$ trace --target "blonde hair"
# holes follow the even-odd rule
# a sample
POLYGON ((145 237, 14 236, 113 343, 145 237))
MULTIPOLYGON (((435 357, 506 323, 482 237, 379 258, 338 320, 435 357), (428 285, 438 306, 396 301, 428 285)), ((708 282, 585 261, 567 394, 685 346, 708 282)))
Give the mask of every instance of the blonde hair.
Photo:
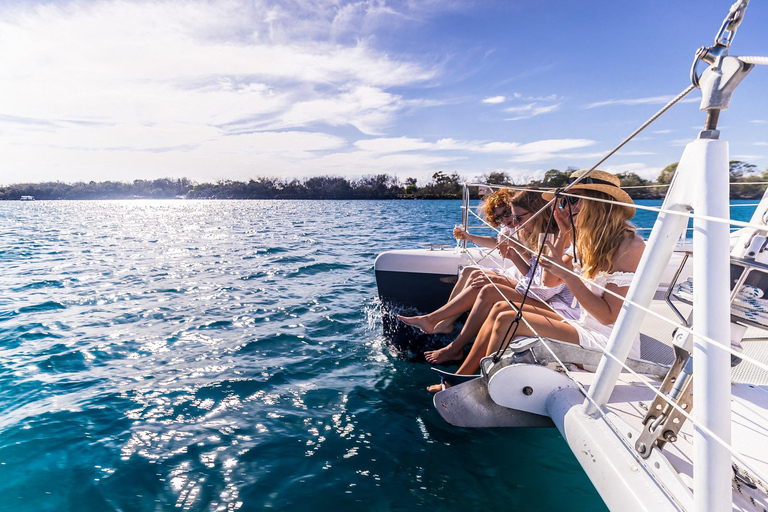
MULTIPOLYGON (((551 213, 551 205, 541 213, 532 219, 528 218, 522 222, 529 221, 526 226, 527 232, 519 231, 520 238, 527 247, 534 250, 538 250, 539 235, 545 232, 551 213)), ((545 207, 547 202, 543 199, 540 191, 525 190, 515 195, 512 199, 512 205, 525 209, 532 214, 534 214, 545 207)), ((550 233, 557 233, 557 225, 553 220, 550 224, 550 233)))
MULTIPOLYGON (((582 199, 583 203, 575 221, 577 231, 576 252, 579 256, 584 276, 591 279, 602 272, 612 272, 611 263, 627 232, 634 238, 637 229, 628 222, 634 215, 633 207, 582 199)), ((614 198, 604 193, 591 190, 584 190, 580 193, 587 198, 613 200, 614 198)))

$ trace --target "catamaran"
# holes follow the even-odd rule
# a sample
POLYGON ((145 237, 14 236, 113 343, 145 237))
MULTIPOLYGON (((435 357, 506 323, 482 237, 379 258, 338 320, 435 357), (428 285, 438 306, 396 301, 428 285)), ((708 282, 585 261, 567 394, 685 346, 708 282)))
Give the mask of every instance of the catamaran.
MULTIPOLYGON (((729 49, 749 1, 737 1, 730 9, 712 45, 697 50, 691 72, 692 84, 583 175, 587 175, 688 93, 700 88, 705 121, 698 137, 686 146, 661 208, 634 206, 659 212, 648 243, 606 348, 600 351, 540 337, 515 339, 503 353, 485 358, 479 374, 435 394, 434 406, 447 423, 463 427, 557 427, 608 507, 613 510, 768 510, 768 209, 768 190, 748 223, 729 220, 729 150, 717 127, 720 112, 728 108, 736 87, 756 65, 768 64, 768 58, 730 56, 729 49), (627 358, 638 332, 641 340, 641 358, 627 358), (692 218, 692 243, 685 243, 687 227, 692 218)), ((468 247, 465 240, 455 251, 442 248, 391 251, 379 255, 374 266, 382 305, 385 336, 406 338, 410 328, 398 323, 392 314, 401 307, 428 312, 444 304, 461 268, 499 257, 497 252, 468 247)), ((465 185, 461 224, 468 230, 475 215, 469 205, 470 183, 465 185)), ((557 191, 556 198, 569 196, 567 187, 557 191)))

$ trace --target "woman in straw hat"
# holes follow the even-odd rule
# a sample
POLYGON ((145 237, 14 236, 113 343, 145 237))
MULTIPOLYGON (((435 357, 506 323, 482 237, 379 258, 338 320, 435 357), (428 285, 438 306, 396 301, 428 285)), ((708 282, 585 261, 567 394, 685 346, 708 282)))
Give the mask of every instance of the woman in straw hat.
MULTIPOLYGON (((612 174, 597 170, 590 173, 567 191, 569 196, 562 196, 553 215, 561 231, 555 244, 548 244, 551 250, 550 263, 542 259, 540 263, 570 289, 581 308, 579 319, 561 320, 525 310, 514 336, 541 336, 598 349, 605 347, 645 247, 645 243, 629 222, 635 212, 632 199, 620 186, 620 180, 612 174), (564 249, 575 238, 575 258, 564 249), (602 288, 609 290, 614 294, 606 294, 602 288)), ((478 369, 481 358, 494 353, 505 341, 517 313, 509 310, 506 303, 497 303, 484 323, 468 356, 457 373, 472 374, 478 369)), ((576 171, 569 177, 569 184, 573 183, 587 171, 576 171)), ((629 356, 639 358, 639 338, 629 356)), ((543 199, 550 200, 554 197, 554 193, 543 193, 543 199)), ((442 388, 438 385, 427 388, 433 393, 442 388)))

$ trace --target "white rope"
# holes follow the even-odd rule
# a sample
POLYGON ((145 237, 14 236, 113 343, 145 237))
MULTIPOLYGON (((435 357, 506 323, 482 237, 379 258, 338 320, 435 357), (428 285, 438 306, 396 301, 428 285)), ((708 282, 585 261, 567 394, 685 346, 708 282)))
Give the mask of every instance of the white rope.
MULTIPOLYGON (((464 185, 468 186, 487 187, 493 189, 507 189, 520 191, 531 190, 538 190, 538 188, 529 186, 511 184, 509 185, 501 185, 465 182, 464 185)), ((621 186, 622 189, 636 189, 649 188, 670 187, 672 184, 650 184, 646 185, 626 186, 621 186)), ((768 182, 760 181, 736 181, 732 182, 729 182, 729 185, 768 185, 768 182)), ((554 190, 548 187, 546 189, 542 189, 542 191, 554 190)))
POLYGON ((762 231, 768 231, 768 225, 751 224, 751 223, 697 214, 689 212, 684 212, 649 206, 641 205, 634 203, 631 204, 607 199, 589 197, 561 192, 561 195, 566 196, 592 200, 609 204, 614 204, 631 207, 642 210, 651 211, 658 213, 664 213, 687 217, 691 219, 700 219, 740 227, 747 227, 762 231))
POLYGON ((676 403, 671 401, 669 397, 660 392, 657 388, 650 384, 650 380, 645 376, 638 374, 622 361, 618 359, 615 355, 605 350, 602 351, 619 364, 630 373, 639 379, 639 381, 654 392, 657 396, 661 398, 679 412, 697 428, 710 436, 731 453, 731 455, 741 463, 748 469, 765 481, 767 479, 762 476, 743 459, 746 455, 734 450, 733 446, 722 439, 708 428, 696 422, 694 418, 676 403))
MULTIPOLYGON (((601 347, 602 352, 614 360, 663 400, 677 410, 697 428, 710 436, 730 452, 733 457, 754 474, 765 480, 763 476, 744 460, 745 455, 734 450, 732 445, 726 442, 705 426, 701 425, 690 415, 677 404, 671 401, 668 396, 661 393, 657 388, 652 385, 647 377, 640 375, 604 347, 601 347)), ((589 395, 584 387, 572 374, 546 341, 527 320, 524 314, 520 318, 530 330, 539 340, 563 369, 568 377, 576 383, 582 393, 601 415, 619 437, 627 446, 633 454, 637 455, 633 446, 624 441, 624 436, 615 427, 605 414, 602 409, 589 395)), ((690 333, 694 334, 692 330, 667 318, 624 298, 625 302, 634 306, 690 333)), ((515 311, 515 306, 481 268, 481 271, 508 305, 515 311)), ((768 366, 765 366, 749 357, 730 350, 729 351, 747 361, 751 360, 768 371, 768 366)), ((593 285, 619 298, 623 297, 587 279, 593 285)), ((557 266, 577 276, 573 271, 557 264, 557 266)), ((544 302, 551 310, 561 316, 549 303, 544 302)), ((521 245, 526 250, 533 252, 531 249, 521 245)), ((710 338, 702 337, 705 339, 714 343, 710 338)), ((472 254, 468 254, 469 258, 473 260, 472 254)))
MULTIPOLYGON (((671 325, 680 329, 710 345, 726 351, 735 356, 767 372, 768 372, 768 365, 757 360, 745 354, 735 351, 730 345, 726 346, 713 339, 701 334, 695 333, 692 329, 685 326, 654 311, 626 298, 626 297, 604 287, 598 284, 593 281, 578 274, 571 269, 555 263, 546 256, 542 255, 543 259, 553 265, 582 280, 588 282, 594 287, 617 298, 621 299, 624 303, 637 308, 671 325)), ((520 247, 524 250, 533 254, 535 252, 518 241, 504 234, 499 231, 499 234, 520 247)))
MULTIPOLYGON (((570 379, 575 383, 582 394, 596 409, 609 427, 620 441, 629 451, 639 464, 643 466, 647 472, 667 494, 670 499, 678 506, 680 510, 684 510, 674 495, 655 474, 648 465, 645 459, 639 456, 633 446, 625 439, 624 435, 613 423, 602 408, 589 395, 586 389, 581 382, 576 379, 566 365, 552 349, 547 342, 527 320, 523 313, 520 317, 528 328, 549 352, 570 379)), ((484 275, 513 310, 517 309, 516 307, 481 268, 484 275)), ((545 304, 557 313, 552 306, 545 302, 545 304)), ((472 259, 471 253, 469 256, 472 259)))
POLYGON ((748 64, 761 65, 768 65, 768 57, 758 56, 745 56, 741 57, 736 57, 741 61, 748 64))

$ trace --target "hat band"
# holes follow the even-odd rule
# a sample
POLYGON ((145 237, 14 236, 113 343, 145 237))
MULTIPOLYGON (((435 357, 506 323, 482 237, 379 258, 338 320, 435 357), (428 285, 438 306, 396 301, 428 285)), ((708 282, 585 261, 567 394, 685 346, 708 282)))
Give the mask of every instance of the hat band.
POLYGON ((567 185, 570 185, 578 180, 578 184, 596 184, 607 185, 619 188, 616 184, 608 181, 590 177, 589 176, 581 180, 577 177, 569 177, 567 180, 567 185))

